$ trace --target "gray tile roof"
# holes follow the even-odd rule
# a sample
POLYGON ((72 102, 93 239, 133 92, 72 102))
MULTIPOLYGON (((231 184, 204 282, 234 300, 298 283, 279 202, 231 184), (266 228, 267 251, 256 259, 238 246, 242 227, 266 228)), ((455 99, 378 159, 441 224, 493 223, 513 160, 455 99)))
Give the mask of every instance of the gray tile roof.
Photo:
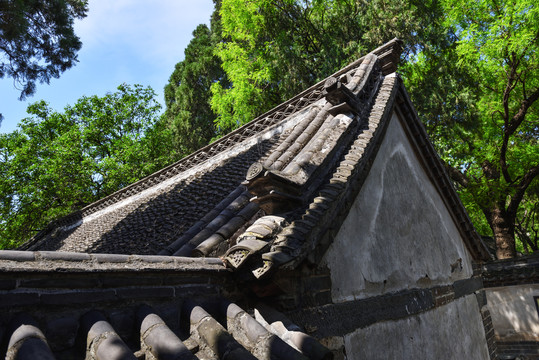
POLYGON ((352 200, 357 193, 383 136, 388 119, 397 101, 408 110, 406 115, 424 149, 433 177, 451 204, 471 251, 478 260, 488 256, 472 226, 417 118, 399 78, 394 72, 400 52, 399 42, 394 40, 225 137, 182 160, 108 197, 50 225, 21 249, 97 253, 221 257, 229 267, 249 273, 259 278, 282 266, 293 267, 310 256, 316 261, 316 253, 325 248, 346 214, 352 200))
MULTIPOLYGON (((114 327, 105 314, 97 310, 88 311, 78 319, 78 342, 69 353, 60 354, 61 358, 96 360, 101 359, 183 359, 187 360, 202 359, 212 360, 225 359, 239 359, 326 360, 334 358, 331 352, 280 313, 263 305, 251 315, 234 303, 224 300, 200 305, 193 302, 185 302, 182 307, 179 327, 186 331, 173 331, 169 326, 153 308, 144 304, 140 305, 135 315, 135 330, 139 333, 131 338, 139 339, 138 343, 127 342, 114 327)), ((11 319, 4 334, 7 344, 5 349, 6 359, 34 360, 39 359, 56 359, 46 336, 35 319, 25 313, 21 313, 11 319)), ((59 337, 58 333, 48 335, 59 337)))

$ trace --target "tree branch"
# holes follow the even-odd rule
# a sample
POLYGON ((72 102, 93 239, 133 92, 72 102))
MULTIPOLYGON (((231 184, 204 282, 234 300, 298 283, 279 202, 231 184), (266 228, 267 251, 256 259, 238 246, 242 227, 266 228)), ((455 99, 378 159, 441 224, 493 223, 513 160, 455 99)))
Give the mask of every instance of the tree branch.
MULTIPOLYGON (((500 150, 500 164, 501 168, 505 181, 509 184, 513 182, 508 171, 508 168, 506 160, 506 155, 510 138, 518 128, 525 118, 528 110, 537 99, 539 99, 539 87, 527 98, 522 100, 520 108, 517 112, 509 122, 507 122, 505 116, 503 121, 507 124, 504 129, 504 135, 501 149, 500 150)), ((506 114, 508 113, 508 100, 506 100, 506 94, 504 91, 504 108, 506 108, 506 114)))
POLYGON ((451 166, 444 161, 442 160, 444 166, 450 178, 464 188, 468 187, 469 181, 468 177, 460 171, 457 169, 451 166))
POLYGON ((527 113, 529 109, 533 104, 533 103, 539 99, 539 88, 536 88, 529 97, 526 98, 521 101, 521 105, 519 109, 515 115, 514 115, 505 131, 508 135, 512 135, 520 125, 525 118, 527 113))
POLYGON ((519 61, 521 61, 526 55, 526 53, 529 47, 536 42, 539 38, 539 29, 536 34, 532 40, 528 42, 528 43, 524 48, 520 49, 521 57, 520 55, 519 61))
POLYGON ((511 197, 511 200, 507 208, 507 212, 512 216, 516 216, 517 210, 523 198, 528 187, 531 183, 539 174, 539 165, 536 165, 529 170, 522 178, 518 185, 516 193, 511 197))
POLYGON ((500 167, 504 178, 507 183, 513 183, 509 173, 506 158, 506 154, 509 141, 509 137, 513 134, 506 131, 510 126, 509 104, 510 94, 515 88, 517 84, 519 76, 517 76, 517 68, 520 61, 516 59, 516 55, 513 51, 508 62, 510 66, 506 87, 503 93, 503 105, 504 111, 503 115, 504 125, 504 135, 502 145, 500 151, 500 167))
POLYGON ((489 160, 484 160, 481 164, 481 166, 483 173, 487 179, 491 180, 495 180, 499 179, 500 175, 499 172, 493 165, 489 160))

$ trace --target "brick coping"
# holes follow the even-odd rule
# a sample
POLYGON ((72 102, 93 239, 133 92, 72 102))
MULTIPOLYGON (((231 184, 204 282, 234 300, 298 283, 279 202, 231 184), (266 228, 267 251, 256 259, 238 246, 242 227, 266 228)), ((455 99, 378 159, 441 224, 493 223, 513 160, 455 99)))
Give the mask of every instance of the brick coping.
POLYGON ((228 271, 220 258, 198 258, 169 256, 147 255, 103 254, 98 253, 94 254, 71 252, 43 251, 0 250, 0 271, 5 272, 30 271, 35 272, 42 272, 58 270, 79 272, 84 271, 113 271, 118 270, 125 271, 160 270, 193 271, 211 272, 228 271))
POLYGON ((536 253, 527 255, 513 258, 496 260, 490 261, 483 264, 484 270, 491 270, 489 269, 497 270, 506 268, 523 267, 534 265, 539 265, 539 253, 536 253))

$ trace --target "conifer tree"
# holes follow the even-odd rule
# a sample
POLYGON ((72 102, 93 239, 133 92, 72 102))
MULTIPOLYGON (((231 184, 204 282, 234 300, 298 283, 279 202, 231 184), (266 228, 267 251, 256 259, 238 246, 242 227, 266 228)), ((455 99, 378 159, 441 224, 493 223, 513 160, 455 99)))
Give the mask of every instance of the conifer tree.
POLYGON ((222 41, 219 10, 220 4, 218 0, 215 5, 215 10, 212 16, 210 29, 204 24, 199 25, 193 33, 193 38, 185 50, 185 59, 177 63, 168 83, 165 88, 165 102, 166 106, 165 117, 166 125, 174 133, 173 148, 179 158, 185 156, 208 144, 216 135, 216 130, 214 122, 216 116, 210 106, 209 101, 211 95, 210 88, 214 82, 219 81, 227 86, 228 82, 220 60, 214 53, 215 47, 222 41))
POLYGON ((35 82, 48 83, 51 78, 58 78, 60 74, 74 65, 77 60, 77 53, 82 44, 74 32, 73 23, 76 18, 84 18, 88 10, 87 5, 87 0, 20 0, 16 1, 0 1, 0 78, 7 76, 12 78, 21 88, 20 98, 23 99, 35 92, 35 82))

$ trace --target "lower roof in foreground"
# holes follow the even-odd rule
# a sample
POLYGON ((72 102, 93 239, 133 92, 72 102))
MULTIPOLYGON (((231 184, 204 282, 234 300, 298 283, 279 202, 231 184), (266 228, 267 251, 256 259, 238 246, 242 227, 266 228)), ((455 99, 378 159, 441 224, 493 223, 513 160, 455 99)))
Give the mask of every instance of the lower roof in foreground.
MULTIPOLYGON (((180 329, 174 332, 153 308, 147 305, 139 305, 135 315, 135 336, 129 336, 128 339, 139 339, 136 343, 122 338, 102 312, 95 310, 88 311, 78 319, 78 333, 75 340, 65 339, 74 342, 74 346, 69 350, 54 354, 39 324, 29 315, 22 313, 12 318, 4 332, 4 339, 6 359, 28 360, 65 358, 70 359, 181 359, 189 360, 202 359, 253 359, 312 360, 333 359, 331 352, 288 320, 285 316, 269 307, 262 305, 257 308, 252 316, 237 305, 226 300, 203 304, 186 301, 181 308, 180 324, 173 324, 180 329)), ((58 338, 58 333, 49 335, 58 338)))

